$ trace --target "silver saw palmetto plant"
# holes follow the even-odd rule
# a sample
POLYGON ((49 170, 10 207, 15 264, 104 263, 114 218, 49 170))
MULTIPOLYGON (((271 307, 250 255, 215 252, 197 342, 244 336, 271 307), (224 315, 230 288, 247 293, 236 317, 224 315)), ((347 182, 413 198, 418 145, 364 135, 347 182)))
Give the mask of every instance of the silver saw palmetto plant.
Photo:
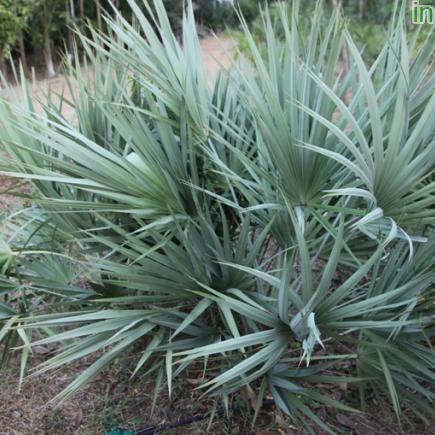
POLYGON ((334 434, 334 429, 312 410, 319 406, 334 407, 345 413, 363 409, 368 391, 387 396, 399 419, 406 408, 427 421, 434 416, 434 378, 435 184, 433 180, 435 157, 435 81, 433 77, 433 32, 425 38, 407 33, 405 6, 397 3, 387 42, 373 64, 367 65, 339 13, 330 15, 319 0, 309 26, 303 27, 298 1, 274 6, 278 26, 268 8, 263 13, 264 41, 257 43, 241 16, 246 49, 227 71, 221 71, 214 81, 204 76, 192 5, 187 4, 180 41, 173 33, 161 0, 139 2, 127 0, 135 17, 132 25, 116 10, 106 19, 111 32, 78 34, 91 68, 86 74, 78 64, 70 72, 71 99, 47 100, 37 115, 23 78, 24 104, 13 98, 0 100, 0 141, 12 159, 1 166, 1 173, 31 182, 32 206, 6 219, 11 248, 0 244, 0 266, 8 296, 1 292, 0 339, 8 350, 22 341, 23 372, 32 346, 56 344, 58 352, 39 365, 34 373, 55 370, 91 354, 96 360, 54 399, 64 400, 134 348, 135 371, 161 380, 155 391, 166 385, 171 395, 174 383, 192 368, 204 374, 199 389, 228 405, 230 396, 247 389, 256 396, 255 417, 266 395, 273 395, 276 406, 314 434, 320 428, 334 434), (355 398, 334 401, 329 390, 346 383, 355 398), (344 46, 349 50, 350 66, 342 74, 337 68, 344 46), (74 118, 63 117, 61 104, 72 105, 74 118))

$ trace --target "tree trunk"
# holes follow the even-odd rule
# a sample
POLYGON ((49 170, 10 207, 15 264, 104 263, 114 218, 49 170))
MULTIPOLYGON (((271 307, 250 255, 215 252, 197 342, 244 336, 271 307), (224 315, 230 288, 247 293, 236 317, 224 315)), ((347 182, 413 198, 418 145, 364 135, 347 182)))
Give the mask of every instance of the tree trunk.
POLYGON ((84 0, 79 0, 79 13, 82 26, 85 20, 85 13, 84 0))
POLYGON ((96 8, 97 27, 98 27, 99 32, 102 33, 103 31, 103 26, 101 9, 101 5, 99 0, 94 0, 96 8))
POLYGON ((72 0, 66 0, 65 3, 67 18, 67 39, 68 43, 67 54, 67 60, 69 64, 72 64, 73 58, 73 53, 74 49, 73 44, 73 37, 71 27, 73 26, 74 22, 75 11, 74 10, 74 1, 72 0))
POLYGON ((47 78, 55 77, 56 73, 53 60, 51 43, 50 32, 50 24, 51 18, 47 9, 47 7, 44 3, 43 26, 43 42, 44 46, 43 51, 45 61, 47 78))
MULTIPOLYGON (((7 68, 5 59, 3 50, 1 48, 0 51, 0 74, 7 78, 7 68)), ((1 81, 0 83, 1 85, 1 81)))
MULTIPOLYGON (((84 32, 85 26, 85 18, 86 20, 85 13, 85 7, 84 0, 79 0, 79 13, 80 23, 80 27, 84 32)), ((82 61, 85 66, 86 63, 86 53, 83 46, 82 47, 82 61)))
POLYGON ((76 15, 75 12, 75 5, 74 0, 70 0, 70 15, 73 22, 75 22, 76 15))
POLYGON ((363 17, 364 4, 364 0, 359 0, 359 11, 358 9, 359 18, 362 19, 363 17))
POLYGON ((29 76, 30 72, 29 66, 28 66, 26 50, 24 40, 24 36, 22 30, 23 29, 18 29, 18 40, 20 59, 24 72, 25 76, 29 76))

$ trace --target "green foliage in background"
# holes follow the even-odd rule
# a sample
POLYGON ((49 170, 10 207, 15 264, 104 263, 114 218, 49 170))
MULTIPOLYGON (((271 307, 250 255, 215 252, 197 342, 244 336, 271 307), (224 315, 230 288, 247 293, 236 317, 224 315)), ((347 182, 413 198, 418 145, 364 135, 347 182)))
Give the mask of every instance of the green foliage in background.
MULTIPOLYGON (((358 48, 363 51, 365 62, 373 63, 388 40, 391 22, 391 18, 395 13, 395 2, 389 0, 381 1, 343 0, 337 3, 337 10, 344 15, 348 30, 358 48)), ((263 10, 267 6, 277 36, 283 38, 283 29, 279 14, 280 4, 290 4, 287 0, 266 2, 260 5, 263 10)), ((419 26, 413 25, 410 18, 412 10, 408 6, 405 12, 407 32, 411 35, 417 35, 419 44, 424 43, 425 39, 431 32, 431 26, 419 26)), ((253 36, 259 46, 264 50, 266 36, 264 32, 263 19, 260 13, 250 24, 253 36)), ((301 28, 302 32, 309 31, 309 23, 316 7, 316 1, 306 1, 301 6, 301 19, 304 24, 301 28)), ((239 32, 237 28, 232 28, 230 33, 237 41, 241 51, 245 54, 249 54, 245 37, 243 32, 239 32)), ((325 7, 329 14, 334 11, 334 1, 325 1, 325 7)), ((303 36, 308 37, 308 33, 303 36)))
POLYGON ((266 47, 257 42, 246 21, 240 17, 248 56, 214 79, 204 76, 191 2, 182 21, 182 44, 175 35, 161 0, 140 7, 134 0, 127 1, 135 20, 127 19, 120 13, 106 19, 111 32, 92 31, 79 37, 92 67, 86 75, 78 62, 71 70, 71 99, 47 99, 42 115, 37 115, 23 78, 24 103, 19 103, 10 87, 10 99, 0 100, 0 116, 4 123, 0 138, 11 159, 1 166, 1 174, 30 181, 32 206, 4 218, 0 248, 0 335, 6 360, 12 347, 21 349, 21 379, 34 346, 52 346, 57 352, 37 367, 35 374, 57 369, 92 354, 96 360, 55 399, 64 400, 129 351, 137 355, 136 370, 156 378, 156 395, 165 386, 171 395, 174 383, 189 370, 198 374, 199 388, 227 406, 231 395, 247 390, 257 415, 266 394, 271 394, 277 406, 310 432, 316 425, 334 434, 312 409, 319 405, 355 413, 355 404, 333 400, 328 393, 330 385, 347 384, 359 392, 361 410, 369 391, 388 396, 399 419, 406 408, 427 421, 434 416, 433 369, 435 250, 435 153, 435 81, 431 75, 433 33, 421 44, 420 34, 407 34, 405 7, 397 7, 387 40, 375 62, 367 66, 341 14, 330 14, 320 1, 309 19, 297 1, 274 9, 276 20, 266 10, 262 24, 266 47), (350 58, 349 69, 343 72, 336 67, 345 47, 350 58), (62 116, 62 104, 76 109, 73 120, 62 116))
MULTIPOLYGON (((110 15, 114 15, 113 6, 117 7, 126 19, 131 22, 134 16, 126 1, 115 0, 113 3, 107 0, 0 0, 0 59, 3 63, 1 67, 4 72, 12 68, 7 68, 10 53, 16 65, 20 60, 24 64, 26 74, 29 74, 30 62, 27 66, 27 55, 31 55, 31 65, 39 68, 46 60, 47 43, 53 52, 50 56, 53 61, 59 62, 59 52, 64 52, 65 47, 72 53, 72 27, 78 27, 84 29, 89 23, 103 31, 108 30, 102 16, 104 12, 110 15)), ((195 16, 203 34, 210 32, 238 26, 237 14, 233 5, 229 2, 219 2, 215 0, 195 0, 193 3, 195 16)), ((184 0, 165 0, 164 3, 171 26, 178 37, 181 33, 184 0)), ((235 3, 249 22, 255 19, 259 13, 257 0, 241 0, 235 3)), ((146 7, 139 1, 138 7, 146 14, 146 7)))
POLYGON ((25 0, 13 1, 15 0, 2 0, 0 3, 0 61, 2 61, 9 51, 11 47, 16 43, 17 33, 17 29, 22 29, 25 25, 25 21, 28 15, 30 7, 29 6, 29 2, 25 0))
MULTIPOLYGON (((95 0, 91 1, 73 0, 0 0, 0 60, 6 60, 11 53, 16 64, 20 59, 25 65, 25 71, 28 75, 31 66, 40 67, 44 61, 44 49, 45 39, 48 38, 53 52, 52 58, 59 63, 59 52, 63 52, 66 45, 71 53, 71 27, 77 26, 83 29, 87 23, 100 27, 100 31, 105 30, 107 26, 100 14, 104 11, 113 16, 112 6, 108 0, 95 0), (30 62, 26 59, 29 54, 30 62)), ((388 28, 389 19, 394 12, 394 3, 389 0, 376 1, 350 0, 341 0, 340 4, 349 22, 349 29, 358 47, 364 48, 365 59, 371 61, 379 54, 379 47, 384 45, 388 37, 388 28)), ((278 1, 259 2, 255 0, 239 0, 233 3, 214 0, 193 0, 194 12, 201 34, 205 34, 211 30, 218 31, 228 28, 235 30, 240 27, 236 9, 240 10, 248 24, 253 23, 254 35, 258 41, 263 40, 262 25, 259 15, 259 8, 270 4, 272 21, 276 19, 278 1)), ((179 35, 182 27, 183 0, 163 0, 173 30, 179 35)), ((114 4, 130 22, 133 18, 127 1, 114 0, 114 4)), ((308 20, 315 8, 316 0, 309 0, 302 4, 302 16, 308 20)), ((408 16, 407 23, 409 30, 417 30, 418 26, 412 26, 408 16)), ((333 0, 325 2, 327 9, 332 10, 333 0)), ((145 7, 139 2, 139 7, 145 12, 145 7)), ((4 61, 3 70, 7 69, 4 61)), ((292 3, 287 0, 283 3, 292 3)))

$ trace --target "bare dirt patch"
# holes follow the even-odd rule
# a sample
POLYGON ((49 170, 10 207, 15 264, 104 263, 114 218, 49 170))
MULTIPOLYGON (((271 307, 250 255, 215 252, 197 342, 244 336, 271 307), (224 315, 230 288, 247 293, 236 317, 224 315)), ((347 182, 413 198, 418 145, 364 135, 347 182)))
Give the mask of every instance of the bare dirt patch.
MULTIPOLYGON (((174 382, 172 396, 169 398, 167 386, 163 384, 159 391, 153 410, 154 392, 156 375, 130 378, 140 353, 133 354, 121 359, 99 375, 84 389, 61 404, 50 403, 51 399, 92 363, 92 359, 86 359, 57 371, 26 379, 20 392, 17 388, 19 359, 13 360, 10 368, 0 372, 1 387, 0 392, 0 435, 93 435, 120 428, 136 431, 154 427, 163 428, 196 418, 203 418, 193 423, 165 429, 155 433, 170 435, 183 435, 187 433, 194 435, 208 434, 225 435, 302 435, 306 432, 280 413, 272 403, 262 408, 255 427, 251 428, 252 410, 249 399, 243 392, 231 399, 231 413, 228 417, 222 413, 223 407, 219 404, 214 419, 210 420, 213 404, 210 399, 201 398, 201 391, 195 390, 199 383, 195 373, 187 373, 174 382)), ((345 414, 330 407, 320 407, 313 410, 319 418, 333 427, 336 432, 352 435, 428 435, 433 433, 430 427, 416 421, 406 413, 400 426, 386 399, 370 398, 367 402, 366 414, 345 414)), ((334 386, 330 392, 332 398, 338 400, 351 392, 334 386)), ((35 366, 44 359, 45 355, 35 355, 32 362, 35 366)), ((319 435, 327 434, 317 428, 312 429, 319 435)))

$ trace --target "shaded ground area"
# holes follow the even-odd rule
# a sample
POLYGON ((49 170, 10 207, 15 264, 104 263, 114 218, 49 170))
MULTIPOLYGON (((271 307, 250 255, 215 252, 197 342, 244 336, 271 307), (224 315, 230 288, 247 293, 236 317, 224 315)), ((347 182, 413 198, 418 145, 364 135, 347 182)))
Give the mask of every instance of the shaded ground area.
MULTIPOLYGON (((2 194, 0 197, 0 212, 4 211, 8 213, 12 211, 19 206, 16 197, 9 195, 3 192, 8 192, 15 191, 18 186, 15 180, 5 178, 0 176, 0 191, 2 194)), ((0 153, 0 159, 5 158, 4 154, 0 153)))
MULTIPOLYGON (((137 359, 141 356, 139 352, 123 358, 100 375, 86 388, 68 400, 56 406, 48 402, 91 363, 90 359, 48 374, 27 378, 20 393, 17 389, 19 360, 12 361, 12 367, 0 374, 0 435, 97 435, 118 427, 135 431, 153 426, 163 426, 200 416, 205 418, 201 421, 157 432, 168 435, 200 434, 233 435, 302 435, 308 432, 298 429, 289 419, 282 416, 272 404, 263 408, 258 417, 255 427, 251 427, 253 412, 249 404, 251 399, 243 394, 232 399, 231 414, 227 418, 223 414, 223 409, 219 403, 215 417, 211 419, 213 403, 210 399, 201 398, 197 387, 199 383, 198 370, 188 371, 174 383, 172 398, 168 396, 167 387, 163 384, 158 396, 154 395, 154 383, 155 375, 131 378, 137 359)), ((344 414, 331 407, 320 407, 314 410, 317 416, 332 426, 336 432, 352 435, 427 435, 435 433, 431 427, 418 424, 405 416, 400 428, 388 404, 373 397, 367 401, 368 407, 366 414, 344 414)), ((351 401, 355 391, 344 387, 338 388, 331 386, 330 396, 338 401, 347 395, 351 401)), ((41 350, 33 357, 33 366, 49 356, 41 350)), ((315 434, 322 435, 326 433, 315 428, 315 434)), ((349 403, 355 407, 358 403, 349 403)))

